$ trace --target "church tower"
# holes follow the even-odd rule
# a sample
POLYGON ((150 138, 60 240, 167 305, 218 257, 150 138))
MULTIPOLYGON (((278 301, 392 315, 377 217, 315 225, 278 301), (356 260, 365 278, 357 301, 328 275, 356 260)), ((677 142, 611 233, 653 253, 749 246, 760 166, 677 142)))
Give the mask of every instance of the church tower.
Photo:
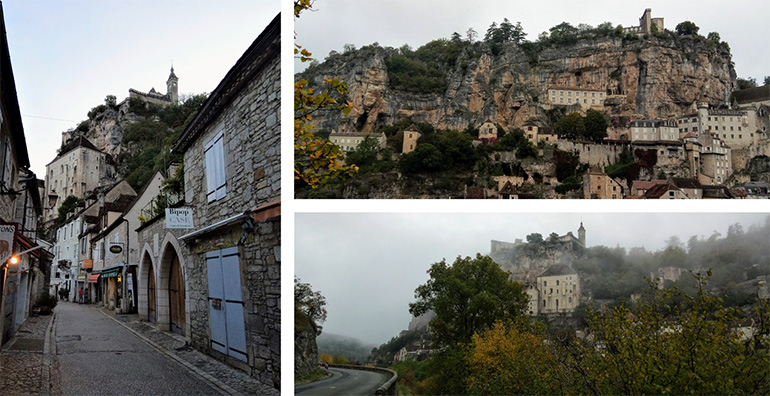
POLYGON ((178 104, 178 79, 174 72, 173 65, 170 70, 170 74, 167 81, 167 95, 173 104, 178 104))
POLYGON ((578 230, 578 238, 583 247, 586 247, 586 231, 583 225, 582 221, 581 220, 580 226, 578 230))

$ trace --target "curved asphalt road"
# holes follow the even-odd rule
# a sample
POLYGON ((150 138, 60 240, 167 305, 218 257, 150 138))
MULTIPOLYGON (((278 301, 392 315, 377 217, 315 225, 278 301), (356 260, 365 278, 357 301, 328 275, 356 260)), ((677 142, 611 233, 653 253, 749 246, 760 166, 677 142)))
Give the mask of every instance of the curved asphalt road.
POLYGON ((385 374, 369 371, 348 369, 332 368, 328 370, 334 374, 331 378, 295 387, 295 395, 316 395, 320 396, 333 395, 374 395, 375 390, 385 382, 388 378, 385 374))

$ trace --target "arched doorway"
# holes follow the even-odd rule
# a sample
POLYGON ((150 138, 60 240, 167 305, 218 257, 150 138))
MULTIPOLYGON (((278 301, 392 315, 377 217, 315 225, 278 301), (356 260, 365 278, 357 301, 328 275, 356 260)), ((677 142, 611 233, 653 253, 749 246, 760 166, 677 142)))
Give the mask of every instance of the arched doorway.
POLYGON ((147 290, 148 300, 148 321, 154 323, 156 322, 157 318, 157 313, 156 308, 157 304, 156 295, 156 290, 155 273, 151 262, 149 262, 147 290))
POLYGON ((169 295, 170 330, 181 335, 185 335, 185 293, 184 278, 178 257, 175 251, 172 252, 168 285, 169 295))

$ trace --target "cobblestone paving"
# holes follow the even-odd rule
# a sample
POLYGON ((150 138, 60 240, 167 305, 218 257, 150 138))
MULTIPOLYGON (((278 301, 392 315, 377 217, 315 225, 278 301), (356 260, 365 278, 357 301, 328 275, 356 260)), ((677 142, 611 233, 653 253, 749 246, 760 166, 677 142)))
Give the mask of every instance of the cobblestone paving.
POLYGON ((49 357, 44 354, 44 347, 46 332, 54 316, 30 316, 22 326, 14 338, 5 345, 0 353, 0 395, 49 395, 49 357))
POLYGON ((233 395, 280 395, 280 391, 256 380, 244 372, 229 366, 189 346, 182 340, 167 332, 160 331, 147 323, 138 321, 137 315, 115 315, 110 312, 101 310, 106 314, 116 319, 124 325, 162 348, 168 353, 195 367, 200 371, 212 377, 231 389, 226 389, 233 395))

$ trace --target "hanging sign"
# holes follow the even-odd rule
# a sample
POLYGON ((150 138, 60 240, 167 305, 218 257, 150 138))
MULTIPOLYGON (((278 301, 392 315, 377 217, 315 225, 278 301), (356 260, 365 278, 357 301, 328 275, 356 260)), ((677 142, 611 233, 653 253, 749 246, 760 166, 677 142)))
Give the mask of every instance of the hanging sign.
POLYGON ((186 229, 193 228, 193 217, 192 208, 165 208, 166 216, 165 215, 166 222, 166 228, 171 229, 186 229))
POLYGON ((16 225, 12 224, 2 224, 0 227, 0 264, 5 263, 5 261, 9 259, 13 253, 14 240, 16 229, 16 225))
POLYGON ((109 249, 110 252, 115 254, 119 254, 122 253, 122 246, 118 245, 111 245, 109 249))

